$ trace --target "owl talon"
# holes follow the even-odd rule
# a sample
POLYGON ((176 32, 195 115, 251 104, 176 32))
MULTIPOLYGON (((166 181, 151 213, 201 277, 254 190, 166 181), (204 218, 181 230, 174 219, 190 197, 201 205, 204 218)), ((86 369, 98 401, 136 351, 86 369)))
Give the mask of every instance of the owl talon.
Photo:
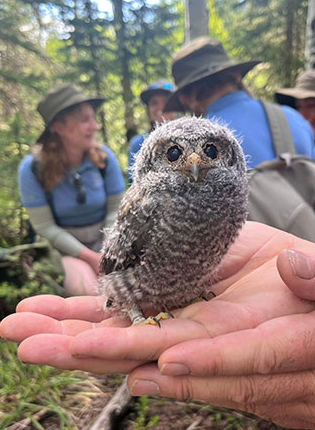
POLYGON ((202 297, 204 300, 209 301, 217 296, 216 295, 214 292, 210 291, 209 291, 205 293, 202 297))
POLYGON ((159 314, 155 316, 151 316, 146 319, 143 316, 142 318, 140 317, 134 319, 132 325, 148 325, 150 324, 155 325, 159 325, 157 326, 161 327, 160 321, 163 320, 169 319, 175 317, 169 312, 160 312, 159 314))

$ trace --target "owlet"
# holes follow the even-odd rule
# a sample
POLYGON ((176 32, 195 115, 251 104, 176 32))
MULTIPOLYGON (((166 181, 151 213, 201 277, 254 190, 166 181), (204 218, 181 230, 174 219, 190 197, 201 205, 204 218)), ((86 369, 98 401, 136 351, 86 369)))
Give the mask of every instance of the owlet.
POLYGON ((134 181, 122 201, 117 219, 104 243, 100 265, 99 291, 108 298, 106 305, 115 315, 128 316, 135 323, 145 320, 143 314, 147 307, 166 310, 187 305, 209 289, 209 279, 234 240, 246 218, 248 189, 246 167, 242 149, 231 131, 206 119, 186 117, 159 125, 145 140, 136 158, 134 169, 134 181))

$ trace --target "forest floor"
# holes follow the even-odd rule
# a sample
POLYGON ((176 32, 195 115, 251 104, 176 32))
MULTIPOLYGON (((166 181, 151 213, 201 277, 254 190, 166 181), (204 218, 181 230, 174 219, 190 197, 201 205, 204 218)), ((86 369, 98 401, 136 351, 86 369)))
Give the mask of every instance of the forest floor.
MULTIPOLYGON (((280 428, 269 422, 256 418, 249 414, 245 414, 223 408, 212 407, 201 402, 195 401, 180 401, 157 397, 148 397, 144 396, 133 400, 123 419, 118 422, 113 430, 209 430, 279 430, 280 428)), ((74 430, 88 430, 94 421, 115 393, 124 378, 120 375, 102 376, 92 376, 87 373, 86 377, 89 383, 90 390, 82 404, 82 394, 78 393, 78 403, 74 401, 68 417, 72 422, 74 430)), ((43 415, 39 422, 44 430, 61 430, 60 421, 56 415, 43 415)), ((26 426, 16 427, 16 430, 22 429, 27 430, 35 430, 39 428, 30 424, 26 426)), ((110 430, 105 428, 101 430, 110 430)))

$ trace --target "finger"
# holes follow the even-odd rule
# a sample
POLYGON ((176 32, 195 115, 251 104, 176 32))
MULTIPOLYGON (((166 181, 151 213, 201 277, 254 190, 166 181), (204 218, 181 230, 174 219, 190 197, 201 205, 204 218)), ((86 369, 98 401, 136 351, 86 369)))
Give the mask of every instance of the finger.
POLYGON ((222 293, 231 285, 244 276, 273 258, 282 250, 286 243, 289 245, 292 241, 292 236, 286 233, 261 223, 247 221, 241 231, 239 236, 229 250, 226 256, 224 257, 217 273, 220 282, 214 285, 213 290, 217 295, 222 293))
POLYGON ((199 376, 267 374, 312 369, 315 361, 315 351, 314 347, 315 331, 315 312, 309 314, 281 317, 264 323, 254 329, 241 331, 227 334, 211 339, 199 339, 181 343, 170 348, 160 355, 158 363, 162 373, 168 375, 195 375, 199 376))
POLYGON ((81 320, 68 320, 60 321, 45 315, 28 312, 23 312, 10 315, 0 322, 0 336, 5 339, 16 342, 20 342, 28 337, 41 333, 48 333, 65 334, 70 336, 74 336, 84 331, 94 329, 101 327, 112 326, 125 327, 129 325, 129 321, 116 318, 110 318, 99 323, 93 323, 81 320))
POLYGON ((49 365, 60 369, 75 370, 80 370, 103 374, 118 373, 127 373, 136 367, 142 364, 142 362, 121 360, 111 361, 101 360, 93 358, 77 358, 70 354, 69 349, 71 338, 70 336, 55 334, 40 334, 31 337, 22 342, 18 349, 18 356, 22 362, 40 365, 49 365))
POLYGON ((128 386, 131 393, 136 396, 143 395, 157 395, 185 400, 190 399, 202 400, 214 405, 244 410, 255 414, 259 414, 259 410, 265 405, 271 405, 299 401, 303 398, 311 398, 314 394, 314 384, 312 384, 314 376, 312 371, 290 373, 286 374, 241 376, 215 376, 206 378, 194 376, 166 376, 161 374, 155 364, 148 364, 135 369, 130 374, 128 380, 128 386))
POLYGON ((162 351, 166 348, 187 339, 200 338, 207 336, 207 332, 202 324, 192 321, 184 319, 174 319, 161 322, 161 327, 149 325, 137 326, 133 326, 126 328, 101 328, 84 332, 73 338, 71 345, 71 353, 77 356, 89 356, 111 360, 124 358, 134 360, 156 360, 162 351))
POLYGON ((295 401, 291 403, 286 403, 279 405, 274 406, 269 404, 265 409, 265 414, 260 416, 282 427, 288 428, 305 429, 314 429, 315 403, 314 396, 304 396, 303 401, 295 401))
POLYGON ((111 315, 103 309, 105 298, 101 296, 82 296, 66 298, 66 299, 58 296, 50 295, 39 295, 22 300, 17 307, 17 312, 32 312, 46 315, 59 320, 66 319, 79 319, 94 322, 99 322, 111 315))
MULTIPOLYGON (((289 312, 291 308, 296 312, 308 312, 315 307, 304 303, 288 290, 288 294, 280 294, 278 301, 272 293, 271 298, 275 300, 271 303, 267 300, 259 296, 254 305, 249 302, 244 305, 240 303, 231 303, 220 299, 194 304, 175 313, 180 317, 171 320, 163 321, 160 329, 156 326, 149 325, 141 326, 132 326, 126 329, 101 329, 83 332, 73 339, 72 352, 77 355, 90 356, 109 359, 115 359, 116 355, 130 359, 143 360, 155 360, 169 347, 185 341, 213 337, 223 334, 251 328, 257 326, 268 318, 274 318, 284 311, 289 312), (266 302, 263 308, 261 304, 262 299, 266 302)), ((233 300, 239 300, 235 296, 233 300)), ((283 285, 286 290, 287 286, 283 285)))
POLYGON ((294 250, 288 249, 290 250, 283 250, 278 257, 277 262, 277 268, 282 279, 291 290, 299 297, 310 300, 315 300, 315 258, 294 250))

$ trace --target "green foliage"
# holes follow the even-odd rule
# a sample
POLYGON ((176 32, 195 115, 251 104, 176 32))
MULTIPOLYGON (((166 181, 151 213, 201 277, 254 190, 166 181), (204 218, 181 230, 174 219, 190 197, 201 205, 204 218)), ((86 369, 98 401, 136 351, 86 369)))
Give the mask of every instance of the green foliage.
POLYGON ((308 0, 247 0, 243 1, 235 0, 215 0, 216 11, 222 20, 229 37, 224 45, 231 56, 240 60, 259 59, 268 65, 268 75, 271 79, 273 90, 278 87, 289 86, 293 83, 298 72, 303 68, 305 45, 306 21, 308 0))
POLYGON ((228 30, 224 27, 224 23, 222 18, 218 15, 217 9, 215 5, 215 0, 208 0, 207 3, 207 8, 209 12, 209 32, 210 36, 218 40, 220 40, 223 45, 226 45, 228 42, 228 30))
POLYGON ((152 416, 150 419, 148 418, 149 410, 149 405, 147 396, 140 396, 137 403, 136 402, 135 408, 137 415, 134 425, 134 430, 145 430, 150 429, 155 427, 159 420, 159 416, 157 415, 152 416))
POLYGON ((13 117, 0 131, 0 150, 1 158, 0 181, 1 185, 0 190, 0 247, 8 247, 16 245, 21 242, 22 229, 25 216, 19 201, 17 186, 17 172, 18 164, 29 149, 28 142, 32 137, 27 131, 26 126, 21 115, 18 111, 13 117))
POLYGON ((73 401, 74 392, 72 388, 76 385, 84 384, 84 375, 71 372, 62 372, 47 366, 34 366, 23 364, 17 357, 17 345, 0 340, 0 402, 1 406, 0 417, 0 430, 5 430, 13 423, 29 417, 33 425, 37 428, 42 429, 39 421, 39 417, 44 414, 51 415, 59 422, 59 428, 65 430, 73 430, 74 426, 71 419, 71 415, 67 409, 73 401), (67 394, 64 393, 66 387, 67 389, 67 394))
POLYGON ((63 280, 63 270, 59 253, 51 248, 45 241, 32 244, 28 244, 12 247, 9 249, 0 248, 0 319, 14 311, 16 306, 20 300, 38 294, 56 294, 63 295, 65 290, 61 287, 63 280))

